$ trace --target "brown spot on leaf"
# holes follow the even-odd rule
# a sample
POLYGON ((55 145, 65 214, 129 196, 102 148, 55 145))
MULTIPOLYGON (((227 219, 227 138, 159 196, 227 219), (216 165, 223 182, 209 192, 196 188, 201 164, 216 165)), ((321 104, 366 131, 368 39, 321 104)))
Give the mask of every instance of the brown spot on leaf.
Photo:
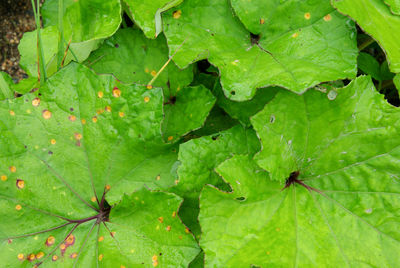
POLYGON ((36 98, 32 100, 32 104, 34 107, 38 107, 40 104, 40 99, 38 98, 36 98))
POLYGON ((117 98, 121 96, 121 91, 122 90, 118 89, 118 87, 114 87, 112 92, 113 96, 117 98))
POLYGON ((181 17, 182 11, 181 10, 177 10, 173 12, 173 18, 175 19, 179 19, 181 17))
POLYGON ((46 240, 45 244, 47 245, 45 246, 52 246, 55 242, 55 237, 53 236, 49 236, 46 240))
POLYGON ((76 121, 76 116, 72 115, 71 115, 67 118, 72 122, 76 121))
POLYGON ((48 110, 46 109, 42 111, 42 114, 43 118, 47 120, 51 118, 52 117, 52 113, 48 110))
POLYGON ((18 179, 16 181, 16 187, 19 189, 23 189, 25 187, 25 183, 24 180, 18 179))

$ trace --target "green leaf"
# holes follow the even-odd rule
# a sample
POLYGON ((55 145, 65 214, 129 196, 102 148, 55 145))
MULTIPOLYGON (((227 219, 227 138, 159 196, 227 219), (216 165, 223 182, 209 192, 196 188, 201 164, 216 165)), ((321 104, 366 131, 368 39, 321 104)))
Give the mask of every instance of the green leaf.
POLYGON ((302 178, 326 177, 330 174, 338 176, 343 172, 344 176, 357 176, 353 173, 359 168, 365 168, 390 158, 392 150, 396 151, 400 140, 398 136, 398 121, 399 111, 394 107, 389 105, 377 91, 369 77, 360 77, 344 88, 330 91, 326 94, 320 91, 312 90, 301 96, 285 91, 278 92, 274 99, 259 113, 253 117, 251 121, 261 140, 263 149, 256 157, 257 162, 261 167, 270 172, 272 180, 284 182, 292 172, 300 171, 302 178))
POLYGON ((162 30, 161 13, 175 6, 180 4, 184 0, 156 0, 152 1, 132 0, 122 0, 127 7, 128 14, 136 23, 143 31, 148 38, 155 38, 159 35, 162 30))
MULTIPOLYGON (((110 0, 106 1, 92 0, 79 1, 73 0, 64 0, 63 3, 64 10, 63 15, 63 26, 64 38, 67 42, 70 40, 75 43, 107 38, 115 33, 119 27, 121 22, 121 5, 119 0, 110 0)), ((42 8, 42 14, 44 25, 45 27, 54 25, 54 26, 58 25, 58 0, 46 0, 42 8)))
POLYGON ((397 74, 394 78, 393 80, 394 84, 397 89, 399 93, 400 96, 400 74, 397 74))
POLYGON ((8 98, 12 98, 13 96, 13 92, 11 88, 13 84, 13 83, 12 79, 10 75, 4 72, 0 72, 0 101, 5 99, 8 98))
POLYGON ((400 1, 398 0, 384 0, 385 3, 390 6, 390 8, 391 12, 397 15, 400 15, 400 1))
POLYGON ((176 146, 167 145, 162 141, 161 124, 163 117, 163 99, 162 90, 158 88, 149 90, 142 86, 121 84, 109 76, 97 76, 83 65, 71 64, 51 77, 40 90, 40 94, 31 93, 19 98, 0 102, 0 198, 1 216, 3 220, 0 225, 1 249, 0 255, 5 263, 13 267, 30 265, 29 257, 52 263, 51 258, 57 258, 56 262, 69 267, 76 261, 79 267, 90 267, 110 262, 128 266, 143 263, 150 265, 157 262, 162 266, 186 266, 199 252, 191 234, 186 232, 176 215, 181 199, 171 194, 138 190, 145 186, 152 189, 164 189, 175 183, 174 166, 177 158, 176 146), (76 243, 72 245, 62 241, 73 231, 76 243), (53 246, 46 246, 45 241, 50 236, 56 238, 53 246), (19 238, 14 236, 43 232, 19 238), (68 246, 64 253, 61 243, 68 246), (108 221, 110 205, 112 206, 108 221), (57 226, 62 227, 48 231, 57 226), (130 196, 124 195, 136 192, 130 196))
POLYGON ((222 187, 227 186, 215 172, 214 168, 234 154, 253 154, 259 150, 259 142, 253 130, 244 128, 241 126, 236 126, 230 129, 213 135, 191 140, 181 145, 178 158, 181 164, 178 168, 178 173, 179 181, 177 185, 170 190, 184 198, 184 202, 181 207, 179 213, 183 221, 191 230, 197 236, 200 232, 197 220, 198 206, 198 198, 201 190, 205 184, 210 184, 222 187))
POLYGON ((258 90, 252 100, 242 102, 238 102, 232 101, 225 97, 220 83, 216 83, 213 90, 214 95, 217 97, 217 105, 221 107, 233 118, 237 119, 246 126, 250 126, 250 117, 260 111, 275 95, 278 89, 279 88, 263 88, 258 90))
POLYGON ((243 1, 232 1, 233 7, 246 28, 242 24, 232 13, 231 5, 228 0, 186 0, 179 6, 164 14, 164 32, 167 38, 171 54, 177 51, 174 60, 178 66, 183 67, 194 61, 207 58, 211 63, 219 68, 221 75, 221 82, 226 96, 233 100, 242 101, 251 99, 255 95, 256 88, 277 85, 287 88, 295 92, 300 93, 320 82, 355 77, 357 51, 354 24, 347 18, 334 11, 327 1, 300 2, 294 0, 282 2, 257 0, 250 3, 243 1), (254 34, 260 34, 259 39, 251 37, 250 32, 254 34), (177 50, 183 44, 182 49, 177 50))
POLYGON ((181 136, 201 127, 206 119, 215 103, 216 99, 208 89, 203 86, 197 86, 193 87, 186 87, 177 92, 176 100, 175 98, 171 100, 164 106, 165 112, 165 117, 162 127, 162 131, 164 136, 164 140, 170 142, 176 141, 181 136))
POLYGON ((234 190, 230 193, 222 192, 210 186, 205 187, 201 195, 199 220, 203 231, 200 244, 205 253, 205 262, 207 267, 249 267, 253 266, 274 267, 361 267, 365 266, 378 267, 397 267, 400 263, 398 258, 393 258, 400 249, 399 214, 400 202, 398 196, 400 192, 400 186, 397 175, 398 171, 399 149, 394 149, 391 156, 387 155, 374 159, 368 164, 355 165, 344 170, 314 179, 301 178, 308 187, 317 187, 318 191, 307 189, 299 183, 294 183, 284 189, 281 183, 271 180, 266 172, 258 167, 252 160, 245 156, 236 156, 220 165, 217 170, 234 190))
MULTIPOLYGON (((168 60, 168 47, 167 47, 165 38, 162 34, 155 40, 150 40, 146 38, 140 30, 129 28, 120 30, 103 44, 100 48, 92 53, 86 63, 98 73, 107 73, 112 74, 125 83, 136 83, 146 85, 168 60)), ((190 83, 193 79, 193 70, 191 66, 183 70, 178 69, 172 61, 163 72, 159 76, 153 85, 164 88, 164 92, 168 97, 175 96, 177 91, 190 83)))
POLYGON ((369 33, 380 45, 385 52, 390 66, 390 70, 395 73, 400 72, 400 51, 397 46, 400 42, 400 36, 396 34, 392 34, 400 31, 400 16, 393 15, 388 7, 383 0, 331 0, 333 5, 341 12, 353 18, 365 32, 369 33))
POLYGON ((380 64, 379 63, 373 56, 369 54, 364 52, 360 52, 358 58, 358 67, 362 72, 366 74, 371 75, 371 77, 379 81, 383 80, 381 76, 380 68, 380 64))

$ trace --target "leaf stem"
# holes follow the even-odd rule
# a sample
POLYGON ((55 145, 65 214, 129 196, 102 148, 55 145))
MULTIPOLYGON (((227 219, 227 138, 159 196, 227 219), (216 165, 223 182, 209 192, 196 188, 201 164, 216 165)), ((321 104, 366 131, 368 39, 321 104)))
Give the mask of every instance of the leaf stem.
POLYGON ((369 35, 368 38, 362 43, 358 46, 358 50, 361 51, 368 47, 370 45, 376 41, 371 37, 369 35))
POLYGON ((164 70, 176 54, 182 47, 187 40, 187 37, 180 45, 173 54, 174 55, 170 56, 166 63, 165 63, 157 73, 147 85, 147 86, 151 87, 154 82, 158 77, 164 70))
POLYGON ((33 10, 36 23, 37 37, 37 46, 38 66, 38 78, 41 85, 46 81, 47 77, 45 65, 44 53, 42 40, 41 37, 41 32, 40 11, 40 1, 38 0, 36 2, 36 7, 34 0, 31 0, 33 10))
POLYGON ((7 237, 9 238, 4 238, 4 240, 10 239, 14 239, 27 237, 48 232, 59 229, 68 225, 72 224, 72 222, 68 222, 61 225, 48 229, 32 233, 17 236, 7 237))

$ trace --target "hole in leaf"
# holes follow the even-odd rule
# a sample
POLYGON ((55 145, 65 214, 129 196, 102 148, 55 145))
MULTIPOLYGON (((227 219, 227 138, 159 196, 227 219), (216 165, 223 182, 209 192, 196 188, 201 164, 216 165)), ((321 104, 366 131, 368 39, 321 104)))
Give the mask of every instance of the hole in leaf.
POLYGON ((261 36, 259 34, 257 35, 250 33, 250 40, 252 45, 257 45, 259 41, 261 36))
POLYGON ((212 136, 212 140, 214 140, 214 141, 218 139, 220 135, 219 134, 217 135, 212 136))
POLYGON ((233 89, 230 93, 231 95, 235 95, 236 93, 233 89))
POLYGON ((243 201, 247 199, 244 197, 236 197, 238 198, 234 198, 239 201, 243 201))

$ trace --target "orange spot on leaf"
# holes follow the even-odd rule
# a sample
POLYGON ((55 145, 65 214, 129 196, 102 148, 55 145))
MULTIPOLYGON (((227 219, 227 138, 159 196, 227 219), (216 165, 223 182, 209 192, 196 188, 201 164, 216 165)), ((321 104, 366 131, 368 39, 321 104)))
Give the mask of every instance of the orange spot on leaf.
POLYGON ((49 110, 45 109, 47 110, 43 110, 42 113, 43 118, 47 120, 51 118, 52 116, 52 114, 49 110))
POLYGON ((38 98, 36 98, 32 100, 32 104, 34 107, 38 107, 40 104, 40 99, 38 98))
POLYGON ((9 169, 12 173, 15 173, 16 171, 16 167, 14 166, 10 166, 9 169))
POLYGON ((76 121, 76 116, 72 115, 71 115, 67 118, 72 122, 76 121))
POLYGON ((177 10, 173 12, 173 18, 175 19, 179 19, 181 17, 182 13, 182 11, 181 10, 177 10))
POLYGON ((16 181, 16 185, 18 189, 23 189, 25 185, 25 184, 24 180, 18 179, 16 181))
POLYGON ((117 88, 119 87, 114 87, 113 91, 112 92, 113 96, 117 98, 121 96, 121 90, 117 88))
POLYGON ((19 205, 16 205, 15 209, 19 211, 20 210, 22 209, 22 206, 18 204, 19 205))
POLYGON ((55 237, 53 236, 49 236, 46 240, 45 244, 47 245, 45 246, 52 246, 55 242, 55 237))

